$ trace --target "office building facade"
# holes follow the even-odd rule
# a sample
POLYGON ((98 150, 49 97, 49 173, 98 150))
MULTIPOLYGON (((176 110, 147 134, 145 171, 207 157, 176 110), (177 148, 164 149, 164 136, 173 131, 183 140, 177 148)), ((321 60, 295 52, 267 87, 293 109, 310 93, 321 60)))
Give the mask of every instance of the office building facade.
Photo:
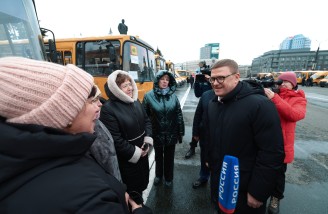
POLYGON ((293 71, 312 70, 328 70, 328 50, 324 50, 310 51, 310 47, 305 49, 301 49, 279 50, 273 50, 265 53, 261 56, 256 58, 252 60, 251 71, 253 77, 256 73, 265 72, 293 71))
POLYGON ((219 59, 219 55, 220 43, 207 43, 209 44, 205 44, 205 46, 200 48, 200 59, 219 59))
POLYGON ((301 34, 299 34, 294 36, 288 37, 280 44, 280 50, 298 49, 303 49, 310 48, 311 46, 311 41, 310 39, 306 37, 301 34))

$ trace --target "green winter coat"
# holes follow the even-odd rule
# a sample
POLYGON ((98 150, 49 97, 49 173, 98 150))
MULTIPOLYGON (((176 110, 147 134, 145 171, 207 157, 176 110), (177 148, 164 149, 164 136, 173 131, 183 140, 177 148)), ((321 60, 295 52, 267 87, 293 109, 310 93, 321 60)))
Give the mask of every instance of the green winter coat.
POLYGON ((154 147, 162 146, 173 145, 180 141, 180 143, 183 135, 184 137, 185 130, 183 117, 182 112, 179 101, 177 97, 174 93, 176 90, 177 84, 173 75, 173 74, 165 70, 159 71, 155 78, 153 90, 146 93, 143 101, 143 105, 151 121, 152 125, 152 130, 154 142, 154 147), (165 75, 166 73, 169 77, 169 91, 163 96, 162 91, 159 87, 159 81, 161 77, 165 75))

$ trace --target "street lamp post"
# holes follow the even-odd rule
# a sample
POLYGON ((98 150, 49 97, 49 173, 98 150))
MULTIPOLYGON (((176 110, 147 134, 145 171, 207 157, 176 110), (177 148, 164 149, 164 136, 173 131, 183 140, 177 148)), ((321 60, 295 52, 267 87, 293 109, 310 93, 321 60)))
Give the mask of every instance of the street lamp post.
POLYGON ((316 40, 318 43, 318 47, 315 55, 314 61, 312 65, 312 70, 316 70, 317 65, 318 57, 319 52, 321 43, 327 41, 328 39, 326 39, 324 40, 319 42, 320 41, 316 40))

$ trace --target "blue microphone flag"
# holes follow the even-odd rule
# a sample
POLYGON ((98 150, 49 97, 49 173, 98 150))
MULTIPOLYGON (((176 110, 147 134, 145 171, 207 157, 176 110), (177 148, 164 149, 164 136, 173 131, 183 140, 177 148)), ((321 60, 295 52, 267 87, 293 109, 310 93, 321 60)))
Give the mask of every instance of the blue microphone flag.
POLYGON ((218 193, 218 203, 221 210, 225 213, 234 213, 236 206, 238 197, 239 183, 239 163, 238 158, 233 156, 225 155, 224 158, 220 174, 218 193))

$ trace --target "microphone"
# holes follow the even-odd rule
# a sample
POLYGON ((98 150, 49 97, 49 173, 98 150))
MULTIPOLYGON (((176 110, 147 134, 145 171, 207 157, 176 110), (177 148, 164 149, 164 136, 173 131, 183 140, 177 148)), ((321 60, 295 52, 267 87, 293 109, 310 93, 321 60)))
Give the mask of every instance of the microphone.
POLYGON ((224 158, 220 174, 218 193, 218 203, 219 207, 223 212, 228 214, 233 213, 234 213, 236 206, 238 197, 239 183, 239 163, 238 158, 233 156, 225 155, 224 158))

